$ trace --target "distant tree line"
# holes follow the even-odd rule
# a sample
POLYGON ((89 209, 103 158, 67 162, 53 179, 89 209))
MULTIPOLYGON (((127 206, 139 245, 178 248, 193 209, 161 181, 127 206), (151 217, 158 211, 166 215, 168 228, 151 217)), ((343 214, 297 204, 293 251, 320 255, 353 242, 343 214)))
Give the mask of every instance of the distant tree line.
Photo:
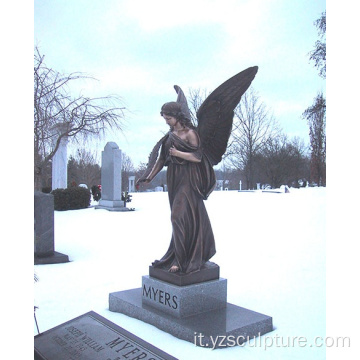
MULTIPOLYGON (((249 171, 245 163, 245 167, 233 166, 234 162, 228 158, 223 161, 219 168, 215 169, 216 177, 219 182, 223 182, 222 187, 231 190, 238 190, 240 181, 241 181, 243 190, 248 189, 255 189, 258 182, 263 186, 269 186, 272 188, 277 188, 284 184, 293 187, 299 187, 306 183, 310 178, 310 158, 306 147, 302 141, 297 138, 289 139, 284 135, 280 134, 274 137, 269 137, 266 142, 259 151, 254 152, 252 159, 252 173, 253 183, 249 183, 249 171)), ((74 155, 69 156, 67 169, 68 187, 76 187, 83 183, 90 189, 94 186, 101 185, 101 165, 98 163, 97 156, 89 150, 83 149, 77 149, 74 155)), ((122 191, 129 191, 129 176, 135 176, 136 179, 140 177, 146 167, 146 163, 142 163, 135 168, 131 159, 127 154, 123 153, 122 158, 122 191)), ((149 191, 159 186, 165 187, 166 183, 166 169, 158 174, 151 184, 142 183, 138 191, 149 191)), ((51 191, 51 161, 48 166, 43 169, 44 181, 43 191, 47 192, 51 191)), ((221 189, 219 185, 216 189, 221 189)))
MULTIPOLYGON (((326 186, 326 99, 322 93, 318 93, 313 102, 302 114, 302 118, 306 120, 309 128, 310 147, 305 146, 303 141, 298 138, 288 138, 252 86, 243 96, 239 104, 235 110, 233 128, 226 153, 220 167, 216 169, 217 178, 228 190, 239 189, 240 180, 244 189, 255 189, 258 183, 275 188, 285 185, 297 187, 307 184, 321 186, 326 186)), ((76 79, 87 78, 79 74, 62 75, 44 65, 43 58, 36 48, 35 55, 34 78, 34 146, 35 188, 51 187, 51 161, 63 136, 76 139, 80 136, 99 136, 107 127, 121 129, 121 121, 123 117, 123 107, 108 105, 112 103, 119 103, 118 99, 110 97, 92 99, 81 96, 72 99, 68 89, 69 83, 76 79)), ((93 154, 84 149, 79 149, 68 161, 68 187, 85 184, 90 188, 101 183, 101 169, 93 154)), ((321 40, 316 42, 314 50, 309 53, 310 60, 314 61, 321 77, 326 78, 326 11, 315 22, 321 40)), ((122 166, 122 191, 128 191, 128 176, 140 177, 147 165, 142 162, 136 169, 129 156, 123 153, 122 166)), ((206 90, 189 89, 188 100, 193 122, 196 127, 196 113, 207 95, 206 90)), ((166 186, 166 172, 162 170, 150 184, 141 183, 139 191, 146 191, 158 186, 166 186)))

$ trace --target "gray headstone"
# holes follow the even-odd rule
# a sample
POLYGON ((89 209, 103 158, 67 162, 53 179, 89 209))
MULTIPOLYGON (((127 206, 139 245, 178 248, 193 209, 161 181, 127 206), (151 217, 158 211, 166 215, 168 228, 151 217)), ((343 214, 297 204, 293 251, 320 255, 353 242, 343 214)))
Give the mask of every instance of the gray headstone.
POLYGON ((112 201, 121 200, 121 177, 122 157, 122 153, 118 146, 115 142, 108 142, 105 147, 102 153, 101 182, 102 188, 102 199, 112 201))
POLYGON ((48 256, 54 254, 54 199, 53 195, 35 191, 34 196, 34 228, 35 232, 34 247, 34 251, 35 255, 40 256, 48 256))
POLYGON ((135 176, 129 176, 129 187, 128 185, 129 190, 127 191, 131 192, 134 192, 135 190, 135 176))
POLYGON ((45 264, 64 263, 69 261, 68 255, 63 254, 55 251, 54 238, 54 196, 51 194, 46 194, 35 190, 34 195, 34 264, 45 264))
POLYGON ((115 142, 108 142, 102 152, 101 179, 101 186, 102 190, 100 202, 95 208, 100 209, 105 209, 113 211, 127 211, 128 209, 124 207, 124 203, 121 199, 122 195, 121 186, 122 153, 122 152, 115 142))

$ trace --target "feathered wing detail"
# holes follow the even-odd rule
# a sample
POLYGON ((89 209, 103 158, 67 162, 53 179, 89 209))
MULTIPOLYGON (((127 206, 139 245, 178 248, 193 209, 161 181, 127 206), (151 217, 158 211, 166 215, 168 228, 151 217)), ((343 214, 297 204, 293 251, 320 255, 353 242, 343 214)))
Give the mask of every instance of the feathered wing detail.
POLYGON ((150 173, 154 166, 158 158, 159 149, 168 135, 167 133, 165 136, 164 136, 157 142, 149 156, 147 167, 143 173, 138 181, 144 181, 150 173))
POLYGON ((191 120, 191 116, 187 101, 186 97, 182 90, 178 85, 174 85, 174 88, 178 96, 176 102, 180 103, 182 111, 185 115, 185 117, 189 120, 191 120))
MULTIPOLYGON (((240 101, 241 97, 249 87, 258 70, 257 66, 246 69, 229 79, 217 88, 208 96, 199 109, 197 113, 198 125, 197 129, 201 142, 204 154, 210 162, 211 165, 216 165, 221 161, 222 157, 226 150, 232 127, 234 110, 240 101)), ((148 163, 146 169, 138 181, 144 181, 150 173, 154 166, 158 158, 159 149, 168 135, 163 136, 155 146, 150 154, 148 163)), ((182 111, 189 120, 191 120, 190 112, 185 95, 179 86, 174 85, 177 95, 177 102, 181 104, 182 111)), ((208 196, 208 191, 206 197, 208 196)))
POLYGON ((247 69, 230 78, 217 88, 208 96, 199 109, 197 113, 198 125, 197 129, 202 145, 204 154, 207 156, 212 165, 216 165, 221 161, 222 157, 226 150, 231 131, 233 122, 234 110, 240 101, 241 97, 249 87, 255 76, 258 70, 258 66, 254 66, 247 69))

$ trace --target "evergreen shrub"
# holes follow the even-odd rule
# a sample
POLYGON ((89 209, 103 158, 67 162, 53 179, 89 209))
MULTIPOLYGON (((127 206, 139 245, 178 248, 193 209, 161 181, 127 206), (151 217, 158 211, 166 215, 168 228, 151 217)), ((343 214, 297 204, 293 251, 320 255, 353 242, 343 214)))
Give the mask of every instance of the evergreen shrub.
POLYGON ((91 194, 89 190, 82 187, 73 187, 65 189, 56 189, 51 192, 54 196, 54 209, 59 211, 79 209, 87 208, 90 204, 91 194))

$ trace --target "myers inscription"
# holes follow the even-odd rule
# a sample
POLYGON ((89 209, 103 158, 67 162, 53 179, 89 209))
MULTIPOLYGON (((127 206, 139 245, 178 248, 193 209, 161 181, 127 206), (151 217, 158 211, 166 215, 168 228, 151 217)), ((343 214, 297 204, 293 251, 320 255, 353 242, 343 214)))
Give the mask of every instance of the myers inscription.
POLYGON ((171 294, 167 292, 149 285, 144 284, 143 287, 143 297, 144 297, 153 301, 157 303, 164 304, 162 305, 170 307, 174 310, 178 308, 177 296, 175 295, 171 295, 171 294))
POLYGON ((132 334, 92 311, 81 316, 38 335, 34 338, 35 356, 35 360, 61 360, 65 359, 72 360, 118 360, 122 359, 135 360, 159 360, 163 359, 176 360, 175 358, 132 334))

